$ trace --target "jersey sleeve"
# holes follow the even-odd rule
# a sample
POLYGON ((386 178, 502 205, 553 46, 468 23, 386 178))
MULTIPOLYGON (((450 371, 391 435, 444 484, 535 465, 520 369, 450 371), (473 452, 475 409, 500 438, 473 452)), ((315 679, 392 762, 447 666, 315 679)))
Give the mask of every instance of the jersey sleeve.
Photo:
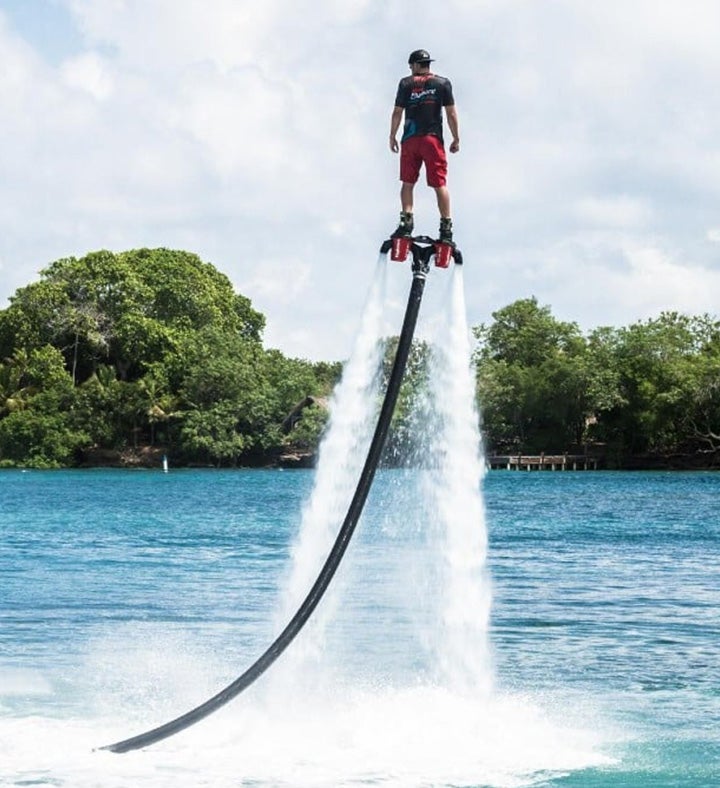
POLYGON ((399 82, 396 94, 395 102, 395 106, 398 107, 406 108, 409 102, 410 91, 406 80, 404 79, 399 82))
POLYGON ((451 106, 455 104, 453 93, 452 85, 449 79, 445 79, 444 84, 442 103, 443 106, 451 106))

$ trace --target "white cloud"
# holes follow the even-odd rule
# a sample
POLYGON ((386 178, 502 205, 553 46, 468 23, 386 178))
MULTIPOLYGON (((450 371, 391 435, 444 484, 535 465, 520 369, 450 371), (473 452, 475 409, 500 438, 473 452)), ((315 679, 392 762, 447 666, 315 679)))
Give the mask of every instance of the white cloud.
POLYGON ((675 259, 662 250, 651 246, 631 246, 624 251, 629 267, 625 272, 617 273, 610 277, 609 288, 621 304, 638 312, 638 318, 653 317, 664 309, 694 314, 717 311, 720 292, 720 269, 707 268, 675 259))
POLYGON ((291 308, 293 303, 309 296, 308 288, 312 278, 311 264, 306 259, 300 258, 285 258, 274 260, 264 260, 262 267, 256 268, 250 277, 240 283, 244 292, 251 292, 255 294, 262 300, 266 300, 282 306, 291 308))
POLYGON ((580 200, 576 207, 576 213, 581 220, 595 226, 621 228, 640 228, 648 222, 651 217, 651 212, 645 201, 624 195, 618 195, 610 197, 591 197, 580 200))
POLYGON ((703 266, 683 259, 651 244, 637 243, 619 235, 600 234, 591 239, 585 238, 580 242, 542 251, 539 263, 517 268, 522 272, 517 278, 528 288, 517 297, 536 295, 541 303, 551 305, 559 318, 576 322, 586 331, 601 325, 619 326, 657 316, 664 311, 676 311, 688 314, 716 314, 720 289, 720 269, 703 266))
POLYGON ((84 90, 98 100, 108 99, 112 92, 112 79, 102 58, 96 52, 88 52, 77 56, 70 58, 63 63, 61 69, 62 79, 68 87, 84 90))

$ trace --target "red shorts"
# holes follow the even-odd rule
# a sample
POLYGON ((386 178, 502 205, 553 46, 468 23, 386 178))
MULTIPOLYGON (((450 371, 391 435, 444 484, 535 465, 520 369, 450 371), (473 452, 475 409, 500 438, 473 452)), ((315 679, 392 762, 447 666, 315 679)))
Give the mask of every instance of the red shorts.
POLYGON ((407 183, 416 183, 419 177, 421 165, 425 164, 427 183, 429 187, 438 187, 445 186, 447 175, 447 160, 444 147, 439 138, 433 135, 411 136, 402 142, 401 146, 400 169, 400 181, 407 183))

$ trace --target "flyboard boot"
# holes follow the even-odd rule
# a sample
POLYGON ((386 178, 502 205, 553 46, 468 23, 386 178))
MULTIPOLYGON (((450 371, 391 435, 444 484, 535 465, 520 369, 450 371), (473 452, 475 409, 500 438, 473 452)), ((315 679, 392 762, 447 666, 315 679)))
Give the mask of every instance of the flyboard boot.
POLYGON ((391 236, 391 260, 401 262, 405 261, 412 245, 414 224, 413 215, 411 212, 402 211, 400 215, 400 220, 397 228, 391 236))
POLYGON ((453 240, 452 219, 443 217, 440 221, 439 234, 438 238, 435 244, 435 267, 448 268, 451 259, 455 256, 456 247, 453 240))

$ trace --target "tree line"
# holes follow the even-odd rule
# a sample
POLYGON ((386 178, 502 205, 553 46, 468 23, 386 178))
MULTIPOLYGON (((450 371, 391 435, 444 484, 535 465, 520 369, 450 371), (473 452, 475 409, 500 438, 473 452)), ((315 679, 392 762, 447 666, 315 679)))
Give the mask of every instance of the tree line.
MULTIPOLYGON (((328 418, 323 402, 341 375, 342 364, 293 359, 263 345, 264 316, 214 266, 187 252, 167 249, 139 249, 116 254, 106 251, 57 260, 41 272, 39 281, 18 289, 0 316, 0 467, 62 467, 111 461, 134 462, 153 449, 169 452, 174 464, 226 466, 272 464, 287 455, 313 458, 328 418)), ((576 324, 556 320, 548 307, 524 298, 494 313, 491 324, 474 327, 478 406, 486 453, 600 452, 611 468, 670 461, 712 467, 720 463, 720 323, 709 316, 689 316, 671 313, 623 328, 602 327, 584 335, 576 324)), ((401 465, 418 454, 414 412, 427 368, 428 347, 415 343, 389 438, 385 462, 401 465)), ((392 357, 395 339, 386 341, 386 372, 392 357)))
MULTIPOLYGON (((0 466, 60 467, 87 463, 107 452, 124 452, 130 459, 141 448, 162 445, 178 464, 229 465, 266 463, 281 453, 287 445, 285 420, 297 402, 312 394, 319 402, 329 394, 340 374, 341 365, 288 358, 278 351, 262 347, 265 317, 253 308, 250 299, 235 293, 227 277, 192 253, 165 249, 141 249, 116 254, 104 251, 58 260, 41 272, 40 280, 16 291, 0 319, 0 466)), ((313 449, 327 416, 318 403, 305 409, 303 427, 294 431, 294 447, 313 449)))
POLYGON ((718 467, 720 463, 720 321, 707 315, 691 316, 671 312, 621 328, 600 327, 583 336, 577 325, 554 319, 549 308, 533 298, 518 301, 494 313, 491 325, 475 327, 478 399, 482 406, 486 447, 492 452, 529 454, 591 451, 602 455, 608 467, 718 467))

